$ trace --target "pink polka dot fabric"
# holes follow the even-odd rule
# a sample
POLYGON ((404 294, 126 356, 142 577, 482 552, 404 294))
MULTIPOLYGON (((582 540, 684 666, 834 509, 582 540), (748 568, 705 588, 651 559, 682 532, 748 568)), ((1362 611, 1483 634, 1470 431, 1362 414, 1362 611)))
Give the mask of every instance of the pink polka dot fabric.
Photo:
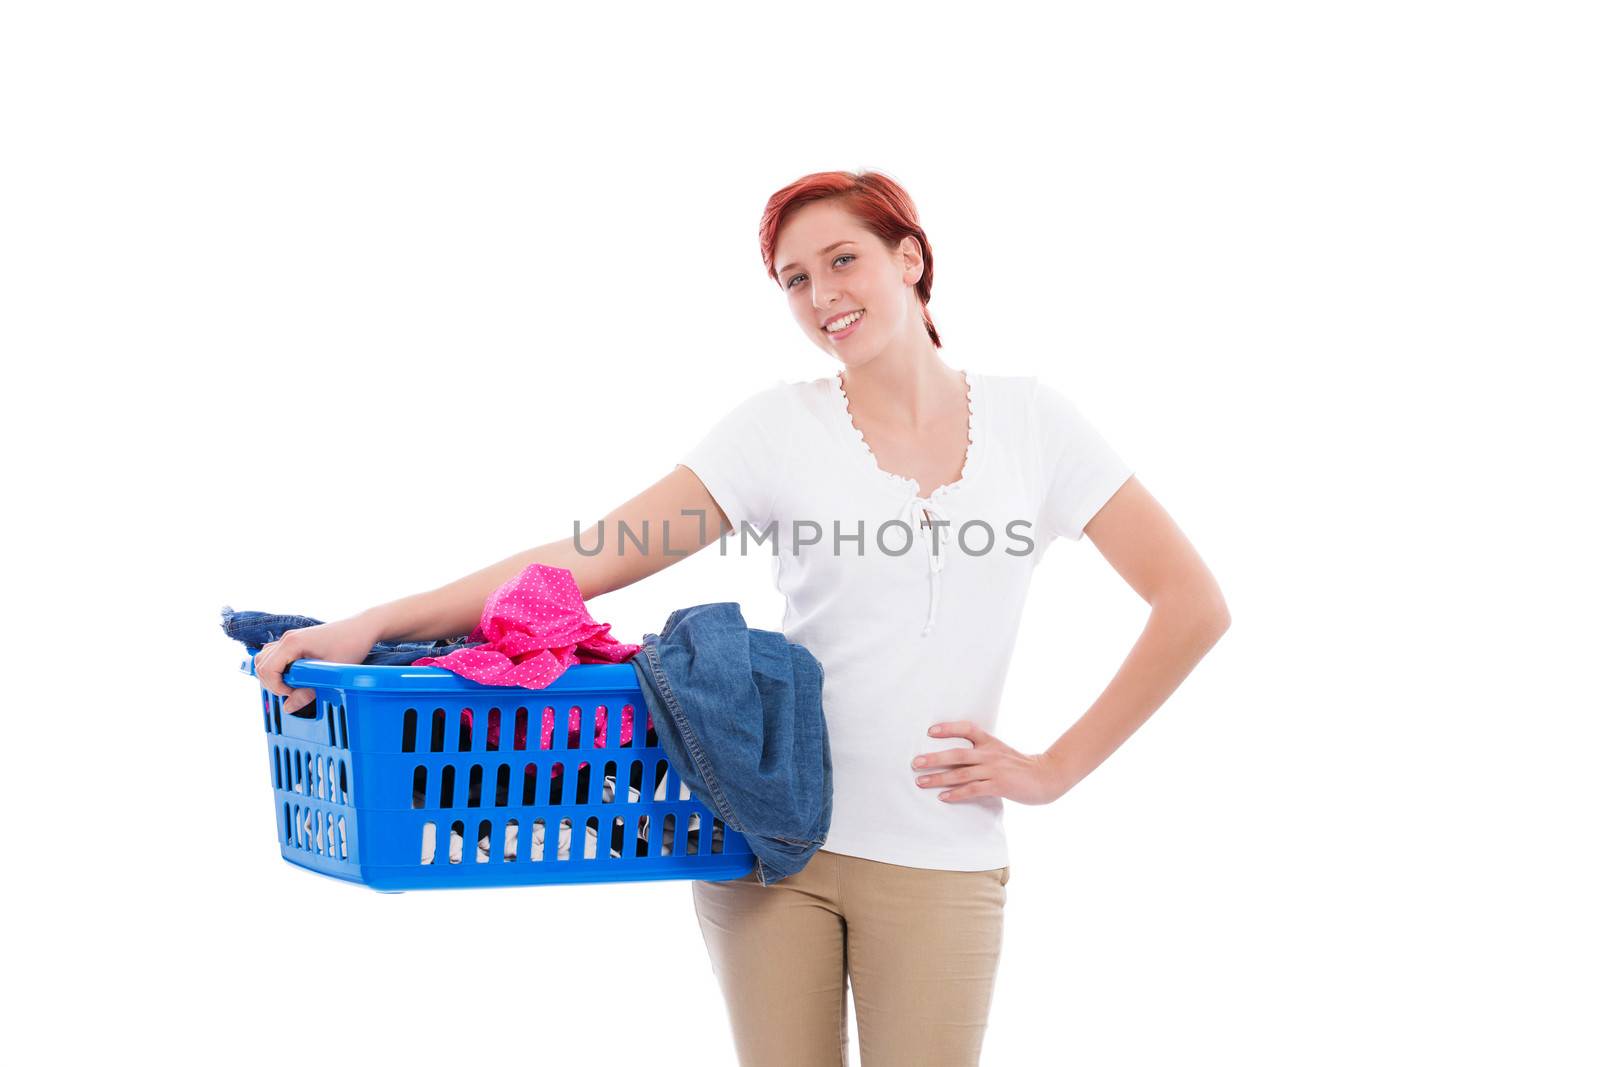
MULTIPOLYGON (((485 685, 545 688, 576 662, 625 662, 642 649, 641 645, 621 642, 610 636, 610 624, 596 623, 588 613, 573 575, 568 569, 533 563, 487 598, 480 621, 469 640, 484 643, 475 648, 458 650, 442 657, 424 657, 414 661, 416 666, 438 666, 485 685)), ((554 728, 553 709, 546 707, 541 720, 541 749, 551 749, 554 728)), ((622 715, 620 743, 631 741, 633 721, 629 706, 622 715)), ((596 709, 596 738, 605 738, 606 708, 596 709)), ((580 708, 572 707, 568 717, 568 733, 580 730, 580 708)), ((525 727, 519 722, 514 743, 519 751, 526 747, 525 727)), ((490 745, 498 745, 498 723, 491 722, 490 745)))
POLYGON ((619 642, 609 634, 610 624, 596 623, 588 613, 572 573, 568 569, 533 563, 493 593, 486 602, 482 617, 470 640, 484 643, 475 648, 458 650, 442 657, 425 657, 414 661, 416 666, 438 666, 485 685, 545 688, 575 662, 625 662, 641 650, 642 645, 619 642))

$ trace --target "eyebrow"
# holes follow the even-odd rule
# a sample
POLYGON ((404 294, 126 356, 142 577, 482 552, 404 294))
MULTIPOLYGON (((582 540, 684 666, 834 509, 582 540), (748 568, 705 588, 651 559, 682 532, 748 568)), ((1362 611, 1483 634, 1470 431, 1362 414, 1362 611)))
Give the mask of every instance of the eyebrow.
MULTIPOLYGON (((834 243, 822 249, 818 254, 823 255, 838 247, 845 244, 854 243, 853 239, 846 239, 834 243)), ((798 265, 797 263, 791 263, 779 269, 778 273, 781 274, 798 265)))

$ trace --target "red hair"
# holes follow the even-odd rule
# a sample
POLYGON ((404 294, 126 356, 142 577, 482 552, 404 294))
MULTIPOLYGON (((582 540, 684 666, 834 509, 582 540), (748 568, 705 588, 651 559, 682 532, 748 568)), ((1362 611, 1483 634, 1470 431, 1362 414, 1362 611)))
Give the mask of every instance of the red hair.
POLYGON ((759 230, 761 257, 768 273, 776 282, 775 247, 778 233, 790 214, 801 206, 817 201, 836 200, 892 250, 907 236, 914 237, 922 249, 923 271, 915 287, 921 305, 924 325, 936 348, 942 345, 927 309, 931 294, 933 267, 931 250, 911 198, 900 185, 881 173, 866 170, 856 175, 839 170, 809 174, 780 189, 770 197, 762 215, 759 230))

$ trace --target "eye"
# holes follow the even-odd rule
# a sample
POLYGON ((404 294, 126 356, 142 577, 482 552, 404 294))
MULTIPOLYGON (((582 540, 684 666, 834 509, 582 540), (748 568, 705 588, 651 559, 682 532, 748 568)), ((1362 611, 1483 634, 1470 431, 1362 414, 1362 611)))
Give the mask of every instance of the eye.
MULTIPOLYGON (((840 260, 852 260, 856 258, 853 254, 845 253, 835 257, 833 262, 836 266, 840 260)), ((806 277, 802 274, 796 274, 789 279, 785 286, 786 289, 792 289, 795 282, 799 279, 806 277)))

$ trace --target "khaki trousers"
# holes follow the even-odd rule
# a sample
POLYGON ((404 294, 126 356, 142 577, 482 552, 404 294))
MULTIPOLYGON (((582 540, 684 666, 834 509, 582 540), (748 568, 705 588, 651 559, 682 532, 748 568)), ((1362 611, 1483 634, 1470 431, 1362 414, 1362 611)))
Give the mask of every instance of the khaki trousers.
POLYGON ((1000 953, 1009 867, 972 873, 908 867, 818 850, 800 872, 770 886, 761 886, 754 872, 733 881, 692 881, 693 902, 714 971, 724 996, 741 1067, 848 1067, 846 983, 853 991, 862 1067, 967 1067, 978 1064, 1000 953))

